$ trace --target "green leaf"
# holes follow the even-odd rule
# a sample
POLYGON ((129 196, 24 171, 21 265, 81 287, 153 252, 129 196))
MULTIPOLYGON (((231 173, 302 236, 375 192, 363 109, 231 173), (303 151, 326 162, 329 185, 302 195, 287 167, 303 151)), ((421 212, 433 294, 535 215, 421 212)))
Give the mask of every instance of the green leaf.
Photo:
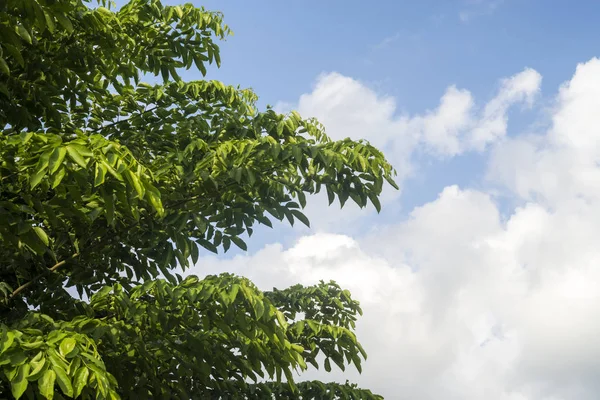
POLYGON ((154 209, 160 217, 164 216, 165 211, 161 199, 161 195, 160 191, 148 182, 144 182, 145 193, 148 200, 154 209))
POLYGON ((231 288, 231 290, 228 295, 229 299, 229 303, 233 303, 235 300, 239 291, 240 287, 240 285, 238 284, 233 284, 231 288))
POLYGON ((34 1, 32 5, 34 10, 35 16, 35 25, 40 31, 42 34, 46 29, 46 19, 42 8, 38 3, 37 1, 34 1))
POLYGON ((138 195, 140 199, 144 198, 145 190, 141 182, 135 173, 134 174, 131 170, 127 170, 125 175, 128 179, 130 183, 134 188, 138 195))
POLYGON ((40 227, 33 227, 33 229, 37 235, 44 244, 45 246, 49 246, 49 239, 45 231, 40 227))
MULTIPOLYGON (((29 381, 36 380, 39 378, 38 374, 40 374, 45 366, 46 366, 46 359, 42 357, 39 361, 32 361, 30 362, 31 370, 28 379, 29 381)), ((39 356, 43 353, 40 351, 39 356)))
POLYGON ((181 7, 179 6, 174 6, 173 8, 180 19, 183 17, 183 11, 181 7))
POLYGON ((114 196, 106 191, 102 190, 102 194, 106 216, 107 221, 109 225, 113 225, 115 211, 114 196))
POLYGON ((30 180, 30 185, 31 189, 34 189, 35 187, 39 185, 39 184, 46 175, 47 171, 45 167, 42 169, 38 170, 31 175, 30 180))
POLYGON ((20 51, 17 47, 4 43, 6 44, 3 44, 8 53, 14 58, 21 67, 25 67, 25 62, 23 57, 20 51))
POLYGON ((319 326, 315 321, 311 320, 306 320, 306 322, 314 334, 317 334, 320 330, 319 326))
POLYGON ((387 182, 393 187, 397 190, 399 190, 399 187, 394 180, 390 177, 386 175, 384 176, 387 182))
POLYGON ((292 148, 292 152, 293 156, 297 162, 300 162, 302 158, 302 149, 297 146, 293 146, 292 148))
POLYGON ((203 62, 198 55, 194 55, 194 62, 196 66, 200 71, 202 74, 202 76, 206 76, 207 71, 205 66, 203 62))
POLYGON ((66 173, 66 168, 63 167, 58 170, 52 177, 51 182, 51 186, 53 189, 57 187, 60 184, 64 177, 66 173))
POLYGON ((29 374, 30 368, 30 364, 26 363, 18 367, 17 375, 11 380, 11 390, 12 394, 15 399, 19 399, 23 394, 27 388, 28 384, 27 378, 29 374))
POLYGON ((379 200, 377 196, 374 194, 370 192, 369 191, 368 196, 378 213, 381 211, 381 205, 379 200))
POLYGON ((356 343, 357 347, 358 348, 360 353, 365 360, 367 359, 367 354, 366 352, 360 343, 356 343))
POLYGON ((217 67, 220 67, 221 65, 220 55, 219 52, 218 47, 214 53, 214 57, 216 62, 217 67))
POLYGON ((89 376, 89 369, 85 366, 81 366, 76 372, 74 376, 73 393, 73 397, 77 398, 81 393, 84 387, 87 385, 89 376))
POLYGON ((223 239, 223 246, 224 252, 227 252, 229 249, 231 245, 231 240, 228 236, 224 236, 223 239))
POLYGON ((49 159, 49 162, 48 171, 50 174, 54 174, 62 164, 65 157, 67 151, 66 148, 65 148, 61 146, 54 149, 49 159))
POLYGON ((21 38, 27 42, 27 43, 32 44, 32 39, 30 34, 28 30, 22 25, 18 25, 16 29, 17 32, 21 38))
POLYGON ((305 322, 303 321, 299 321, 297 322, 296 322, 294 327, 296 335, 299 336, 303 333, 305 326, 305 322))
POLYGON ((40 348, 44 343, 44 341, 42 340, 37 340, 39 341, 27 342, 22 341, 21 343, 21 347, 28 350, 32 350, 40 348))
POLYGON ((23 364, 27 361, 27 354, 21 351, 14 351, 9 357, 9 361, 12 365, 19 366, 23 364))
POLYGON ((76 150, 81 156, 85 157, 89 157, 93 156, 93 152, 87 147, 81 144, 77 143, 69 143, 68 146, 76 150))
POLYGON ((217 249, 212 243, 205 239, 198 239, 197 242, 198 243, 205 248, 210 251, 216 254, 218 253, 218 250, 217 249))
POLYGON ((15 377, 18 371, 18 366, 10 366, 8 365, 4 367, 4 373, 6 377, 9 381, 12 381, 15 377))
POLYGON ((68 355, 74 350, 77 343, 75 339, 68 337, 64 339, 63 339, 59 347, 59 351, 62 356, 68 358, 68 355))
POLYGON ((115 170, 112 166, 105 161, 104 160, 100 160, 100 162, 108 172, 109 173, 118 180, 123 182, 123 178, 120 173, 115 170))
POLYGON ((161 72, 164 84, 165 82, 166 84, 169 80, 169 67, 166 65, 162 65, 161 68, 161 72))
POLYGON ((23 243, 27 245, 35 254, 40 255, 44 254, 47 248, 38 236, 33 230, 30 230, 19 236, 19 240, 23 243))
POLYGON ((293 209, 291 210, 290 210, 293 215, 305 225, 308 227, 310 227, 310 223, 308 219, 303 213, 298 210, 294 209, 293 209))
POLYGON ((328 358, 326 358, 324 362, 324 366, 326 371, 329 372, 331 372, 331 366, 330 359, 328 358))
POLYGON ((276 132, 278 137, 280 137, 282 136, 285 125, 285 123, 284 121, 280 121, 277 125, 276 128, 276 132))
POLYGON ((273 228, 271 221, 266 217, 258 215, 254 218, 256 218, 256 220, 265 225, 271 228, 273 228))
POLYGON ((11 96, 9 92, 8 93, 8 89, 5 84, 0 82, 0 93, 4 94, 7 98, 10 98, 11 96))
MULTIPOLYGON (((194 64, 205 75, 208 63, 221 64, 216 40, 229 32, 219 14, 188 4, 175 8, 154 0, 133 1, 108 10, 110 0, 10 0, 1 10, 10 21, 0 25, 0 104, 4 124, 0 142, 0 253, 3 257, 0 284, 0 313, 12 328, 1 325, 2 398, 8 398, 22 365, 29 365, 28 385, 21 397, 124 399, 210 397, 212 389, 224 398, 298 397, 302 394, 292 381, 291 369, 328 360, 355 363, 359 349, 352 334, 360 308, 333 283, 263 293, 247 279, 225 274, 190 281, 173 272, 201 262, 200 245, 209 251, 230 250, 233 242, 244 252, 257 223, 273 227, 269 219, 309 222, 301 210, 307 206, 307 196, 327 188, 329 196, 365 203, 379 200, 383 183, 395 173, 379 151, 364 141, 330 141, 318 120, 303 120, 295 111, 283 116, 270 107, 261 112, 255 92, 212 80, 180 81, 177 72, 194 64), (253 385, 248 381, 265 375, 287 377, 290 385, 253 385), (143 84, 148 73, 163 74, 166 84, 143 84), (53 274, 39 274, 62 260, 69 261, 53 274), (27 289, 14 296, 10 285, 27 289), (80 298, 68 295, 74 286, 80 298), (301 314, 308 320, 293 323, 301 314)), ((352 397, 346 386, 310 382, 303 386, 313 398, 352 397)))
POLYGON ((53 18, 48 11, 43 11, 44 13, 44 17, 46 25, 50 33, 54 33, 55 29, 55 26, 53 18))
POLYGON ((258 300, 253 305, 254 310, 255 312, 255 316, 257 320, 261 319, 261 318, 264 314, 265 308, 263 302, 264 301, 258 300))
POLYGON ((56 377, 58 384, 62 391, 66 396, 73 397, 73 389, 71 381, 68 376, 65 370, 61 367, 55 364, 52 368, 55 373, 56 373, 56 377))
POLYGON ((245 168, 246 175, 248 176, 248 183, 250 183, 250 185, 254 185, 256 182, 256 178, 254 172, 249 168, 245 168))
POLYGON ((72 145, 66 145, 66 150, 71 159, 83 168, 87 168, 87 163, 86 161, 80 152, 80 148, 78 146, 72 145))
POLYGON ((15 336, 13 332, 9 331, 7 331, 2 340, 0 351, 0 354, 4 353, 6 350, 10 348, 14 341, 15 336))
POLYGON ((60 12, 56 12, 55 16, 59 24, 69 33, 73 33, 74 29, 74 28, 69 18, 60 12))
POLYGON ((298 199, 300 203, 300 206, 304 209, 306 206, 306 195, 302 192, 298 192, 297 195, 298 195, 298 199))
MULTIPOLYGON (((68 365, 64 358, 52 347, 48 348, 48 354, 51 364, 55 366, 64 370, 68 370, 68 365)), ((53 341, 47 339, 47 343, 51 344, 55 341, 61 340, 66 335, 63 331, 61 334, 55 337, 53 341)))
POLYGON ((196 243, 192 241, 190 241, 190 250, 193 264, 196 264, 199 258, 199 252, 198 247, 196 243))
POLYGON ((19 134, 21 141, 21 143, 24 144, 28 143, 31 138, 32 138, 33 134, 33 132, 21 132, 20 136, 19 134))
POLYGON ((236 236, 231 236, 230 238, 233 243, 241 249, 245 251, 247 251, 247 246, 245 242, 240 238, 236 236))
POLYGON ((276 310, 276 316, 279 323, 282 328, 287 328, 287 322, 283 314, 283 313, 278 310, 276 310))
POLYGON ((328 202, 330 206, 334 201, 335 199, 335 195, 332 189, 328 186, 326 188, 328 198, 328 202))
POLYGON ((56 375, 53 369, 48 369, 42 376, 38 382, 38 387, 41 395, 47 399, 52 400, 54 396, 54 386, 56 375))
POLYGON ((4 58, 0 57, 0 72, 1 72, 7 75, 10 75, 10 69, 4 58))
POLYGON ((97 187, 103 184, 104 183, 107 170, 106 166, 101 163, 96 163, 95 170, 94 186, 97 187))
POLYGON ((237 183, 239 183, 241 182, 242 174, 242 168, 236 168, 234 171, 234 178, 237 183))

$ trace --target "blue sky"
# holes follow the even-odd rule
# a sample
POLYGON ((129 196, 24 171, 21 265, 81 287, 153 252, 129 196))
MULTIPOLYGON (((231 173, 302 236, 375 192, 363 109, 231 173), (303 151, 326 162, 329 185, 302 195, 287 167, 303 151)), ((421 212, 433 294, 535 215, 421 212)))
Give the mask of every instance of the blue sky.
MULTIPOLYGON (((202 257, 192 272, 199 275, 229 271, 247 276, 263 289, 335 279, 361 302, 365 315, 358 321, 357 334, 370 355, 362 374, 309 371, 304 377, 339 381, 352 380, 392 399, 505 400, 596 400, 599 392, 600 350, 600 173, 600 59, 598 15, 600 3, 532 0, 326 1, 208 1, 195 4, 222 11, 236 35, 222 43, 222 69, 210 71, 209 78, 256 89, 263 105, 298 109, 302 115, 319 117, 333 137, 364 137, 382 149, 400 172, 401 193, 383 192, 384 212, 330 209, 317 196, 306 211, 315 227, 311 230, 278 226, 273 230, 257 230, 246 254, 202 257)), ((183 77, 196 80, 200 75, 188 72, 183 77)))
MULTIPOLYGON (((358 80, 382 96, 391 96, 396 100, 397 114, 416 113, 435 108, 447 87, 452 84, 468 89, 479 102, 488 101, 498 88, 498 79, 514 74, 528 66, 543 73, 546 87, 555 88, 572 73, 573 60, 588 60, 595 49, 592 35, 586 34, 595 26, 593 2, 576 9, 563 2, 562 7, 549 7, 541 0, 459 1, 383 1, 366 3, 359 1, 246 2, 234 1, 216 1, 194 2, 210 10, 221 10, 235 35, 222 43, 222 69, 209 70, 209 78, 252 88, 259 94, 261 106, 283 102, 295 103, 300 95, 311 91, 319 74, 335 72, 358 80), (565 18, 570 21, 569 29, 565 29, 565 18)), ((406 217, 415 206, 434 199, 442 188, 453 183, 463 187, 484 185, 485 153, 465 153, 460 157, 438 160, 416 150, 411 157, 419 159, 419 167, 405 183, 401 198, 390 207, 384 207, 384 217, 374 221, 370 217, 362 220, 367 224, 389 222, 406 217)), ((276 239, 288 245, 298 234, 284 225, 273 231, 261 228, 249 247, 253 250, 276 239)), ((515 120, 510 129, 518 129, 531 122, 531 114, 512 110, 515 120)), ((199 79, 199 73, 191 71, 182 75, 187 79, 199 79)), ((178 4, 178 0, 169 0, 168 4, 178 4)))
POLYGON ((563 1, 505 0, 489 11, 491 1, 440 0, 436 1, 382 1, 372 2, 332 0, 292 2, 257 1, 253 2, 223 1, 196 2, 209 9, 222 10, 235 35, 222 45, 223 67, 217 75, 225 81, 235 82, 255 88, 265 102, 293 99, 310 88, 315 76, 324 71, 337 71, 364 81, 396 97, 402 108, 412 112, 435 106, 435 101, 450 82, 468 88, 478 96, 487 96, 494 90, 490 82, 528 66, 543 72, 545 80, 551 88, 571 75, 573 60, 586 60, 595 55, 599 2, 579 1, 574 5, 563 1), (462 12, 473 13, 466 22, 459 17, 462 12))
MULTIPOLYGON (((509 76, 526 67, 534 68, 544 76, 543 94, 553 96, 557 86, 572 74, 574 62, 587 60, 594 56, 598 46, 595 34, 600 3, 585 0, 571 6, 568 2, 532 0, 467 0, 429 1, 379 1, 366 3, 362 1, 243 2, 237 1, 215 1, 195 2, 211 10, 224 11, 225 19, 236 35, 221 43, 223 66, 211 76, 225 82, 255 88, 263 105, 284 101, 293 102, 302 94, 310 91, 317 76, 322 73, 335 71, 359 80, 378 92, 396 98, 398 112, 414 113, 436 107, 439 99, 448 85, 455 84, 472 92, 476 100, 485 101, 493 95, 501 77, 509 76)), ((462 186, 478 184, 483 168, 483 157, 479 154, 467 154, 460 158, 422 163, 417 178, 406 181, 402 205, 407 211, 425 200, 432 200, 440 189, 452 182, 462 186)), ((517 109, 508 134, 531 122, 532 113, 520 113, 517 109)))

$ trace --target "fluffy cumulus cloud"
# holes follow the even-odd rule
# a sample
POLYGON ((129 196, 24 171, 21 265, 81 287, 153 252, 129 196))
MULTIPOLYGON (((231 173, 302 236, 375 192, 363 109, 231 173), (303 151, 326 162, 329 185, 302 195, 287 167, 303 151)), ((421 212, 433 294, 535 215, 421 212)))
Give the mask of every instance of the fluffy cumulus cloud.
MULTIPOLYGON (((398 172, 397 181, 400 185, 410 176, 413 169, 412 157, 415 151, 423 151, 437 157, 452 157, 471 151, 483 151, 506 136, 507 128, 507 113, 510 107, 517 104, 531 106, 540 89, 541 74, 528 68, 513 76, 501 80, 496 95, 486 103, 477 105, 470 91, 452 86, 448 87, 435 109, 412 115, 398 113, 395 99, 375 91, 364 83, 338 73, 323 74, 317 80, 311 92, 301 95, 296 104, 280 103, 276 108, 281 111, 296 109, 305 117, 316 117, 326 126, 327 132, 333 139, 351 138, 368 140, 383 151, 398 172)), ((326 208, 326 196, 322 194, 312 201, 306 211, 316 229, 335 229, 339 231, 348 232, 360 225, 356 223, 357 219, 370 215, 352 204, 348 206, 341 212, 332 212, 326 208)), ((397 199, 401 192, 389 190, 383 193, 382 204, 389 204, 397 199)))
POLYGON ((477 107, 471 93, 467 90, 450 86, 441 99, 438 108, 423 115, 418 115, 409 119, 408 127, 419 135, 420 141, 430 152, 438 156, 455 156, 468 151, 483 151, 488 146, 497 142, 506 136, 507 130, 508 111, 511 106, 520 104, 531 107, 540 89, 541 81, 541 75, 533 69, 527 68, 521 72, 509 78, 502 79, 498 93, 482 107, 477 107))
POLYGON ((453 156, 471 150, 484 150, 487 145, 494 143, 506 135, 507 125, 507 113, 510 107, 516 104, 531 105, 540 89, 541 75, 533 69, 527 68, 521 72, 500 81, 498 93, 485 104, 477 105, 470 91, 451 85, 441 97, 438 108, 416 115, 398 115, 394 98, 376 92, 365 84, 352 78, 336 73, 323 74, 317 80, 312 92, 302 95, 296 104, 280 104, 279 109, 295 108, 304 116, 317 117, 327 128, 328 134, 336 139, 348 137, 366 139, 375 145, 386 150, 388 156, 399 171, 400 179, 406 177, 411 171, 410 158, 415 148, 422 145, 438 155, 453 156))
POLYGON ((333 139, 340 139, 348 137, 365 139, 379 147, 388 149, 388 157, 393 160, 401 178, 405 177, 410 171, 410 153, 419 140, 417 132, 408 129, 407 119, 396 115, 396 101, 391 97, 379 94, 363 83, 352 78, 336 73, 327 73, 319 77, 311 93, 303 94, 295 107, 304 116, 316 117, 326 126, 327 132, 333 139))
POLYGON ((600 196, 600 170, 597 165, 600 154, 600 114, 598 110, 598 100, 600 96, 600 60, 594 59, 578 66, 572 79, 561 87, 557 96, 550 127, 547 132, 520 137, 506 141, 495 149, 489 174, 491 179, 502 183, 523 198, 542 200, 552 206, 579 198, 596 202, 600 196))
POLYGON ((400 140, 417 146, 443 143, 439 149, 476 149, 484 143, 492 147, 488 177, 519 205, 508 214, 500 212, 496 197, 483 191, 453 186, 444 188, 435 200, 414 209, 405 221, 376 225, 368 235, 356 236, 322 233, 300 237, 289 249, 274 243, 253 254, 228 260, 202 258, 195 272, 200 274, 230 271, 247 276, 265 289, 332 278, 349 289, 362 304, 365 314, 359 321, 358 334, 369 354, 363 374, 334 372, 332 376, 309 370, 306 378, 353 380, 392 399, 505 400, 596 400, 600 391, 600 258, 600 127, 600 59, 579 65, 573 77, 559 89, 547 129, 534 135, 505 136, 507 107, 516 102, 528 104, 539 89, 540 75, 530 69, 502 81, 497 95, 484 106, 475 110, 472 96, 464 90, 449 88, 437 109, 416 117, 396 118, 394 100, 377 95, 358 82, 336 74, 322 77, 314 92, 299 99, 300 109, 321 103, 334 135, 351 136, 372 132, 371 140, 378 145, 400 140), (344 122, 342 105, 350 102, 352 121, 344 122), (401 130, 412 123, 423 128, 417 136, 401 130))

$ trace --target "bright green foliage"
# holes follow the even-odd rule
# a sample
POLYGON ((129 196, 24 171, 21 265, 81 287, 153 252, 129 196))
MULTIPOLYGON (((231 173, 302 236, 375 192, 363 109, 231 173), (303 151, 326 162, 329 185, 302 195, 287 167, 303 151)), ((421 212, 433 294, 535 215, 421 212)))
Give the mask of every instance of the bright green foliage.
POLYGON ((370 201, 377 209, 384 180, 394 186, 392 169, 380 152, 366 142, 349 140, 331 141, 316 120, 304 120, 295 112, 286 115, 256 110, 254 93, 213 81, 182 82, 176 70, 195 67, 204 75, 209 63, 221 64, 215 38, 224 38, 229 32, 220 14, 191 6, 163 6, 158 0, 133 0, 116 12, 105 1, 91 5, 82 0, 8 0, 0 2, 0 287, 0 397, 55 398, 249 398, 379 398, 349 384, 295 383, 293 372, 322 364, 326 370, 352 364, 359 369, 366 355, 353 333, 359 304, 333 282, 263 293, 246 279, 225 274, 201 279, 172 275, 175 268, 185 269, 197 262, 201 251, 227 251, 232 244, 246 251, 245 237, 251 235, 256 224, 271 226, 271 218, 310 224, 302 212, 308 195, 326 190, 331 204, 337 197, 342 207, 349 198, 363 208, 370 201), (154 85, 141 82, 148 73, 162 77, 163 83, 154 85), (83 300, 74 298, 66 289, 75 287, 83 300))

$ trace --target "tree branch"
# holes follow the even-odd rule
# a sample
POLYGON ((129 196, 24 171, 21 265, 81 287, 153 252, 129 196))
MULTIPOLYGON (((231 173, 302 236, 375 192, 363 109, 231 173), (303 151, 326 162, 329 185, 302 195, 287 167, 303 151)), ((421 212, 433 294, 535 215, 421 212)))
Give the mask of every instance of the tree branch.
MULTIPOLYGON (((95 133, 103 130, 117 125, 131 120, 134 116, 124 120, 115 121, 115 122, 105 125, 102 126, 95 129, 91 130, 91 133, 95 133)), ((138 115, 135 115, 140 117, 155 110, 159 108, 160 107, 156 106, 152 108, 144 111, 138 115)))
MULTIPOLYGON (((206 195, 205 193, 200 193, 174 202, 170 204, 165 204, 164 207, 166 209, 171 209, 185 204, 191 201, 196 200, 206 195)), ((235 181, 231 181, 217 188, 217 191, 229 188, 240 184, 235 181)), ((268 169, 262 174, 266 176, 277 170, 277 166, 268 169)))
MULTIPOLYGON (((47 273, 56 271, 70 260, 80 255, 79 253, 74 253, 73 255, 55 264, 43 273, 36 276, 29 281, 20 286, 12 292, 7 301, 11 300, 47 273)), ((165 206, 165 209, 177 207, 202 197, 206 194, 197 194, 165 206)), ((221 186, 221 190, 234 186, 239 183, 233 181, 221 186)), ((138 220, 125 228, 125 232, 138 225, 139 221, 138 220)), ((89 248, 93 248, 98 246, 106 236, 109 233, 107 232, 101 237, 99 242, 89 248)), ((275 171, 277 167, 272 167, 265 173, 268 174, 275 171)), ((127 121, 125 120, 120 122, 127 121)))
POLYGON ((13 291, 7 300, 9 301, 15 297, 20 293, 27 288, 33 283, 49 272, 53 272, 55 271, 64 265, 70 260, 78 256, 80 253, 75 253, 68 258, 57 263, 51 267, 47 269, 44 273, 38 275, 29 281, 23 284, 13 291))

